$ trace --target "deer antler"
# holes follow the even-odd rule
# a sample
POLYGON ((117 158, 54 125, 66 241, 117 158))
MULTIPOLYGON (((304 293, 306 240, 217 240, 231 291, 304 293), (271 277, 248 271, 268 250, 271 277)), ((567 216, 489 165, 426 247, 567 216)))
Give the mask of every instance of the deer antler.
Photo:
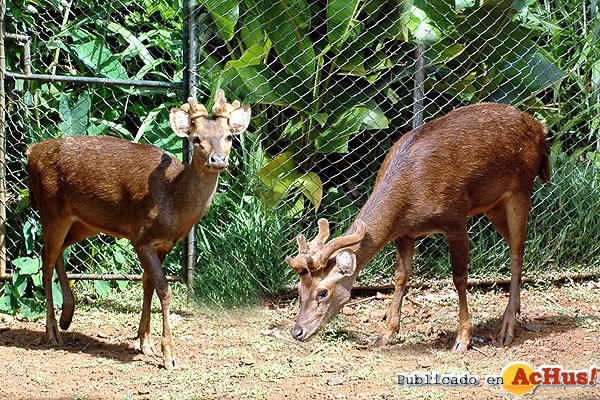
POLYGON ((181 110, 188 112, 191 120, 194 120, 198 118, 204 117, 204 118, 208 116, 208 112, 203 104, 199 104, 196 98, 190 96, 186 104, 182 105, 181 110))
POLYGON ((240 107, 241 103, 237 100, 230 104, 226 100, 224 93, 222 89, 217 89, 215 96, 215 102, 213 106, 211 111, 213 116, 217 118, 221 117, 229 119, 232 111, 240 107))
POLYGON ((333 253, 343 248, 349 247, 359 242, 364 238, 366 231, 366 225, 360 218, 356 223, 356 228, 354 233, 337 238, 326 244, 325 244, 330 234, 328 221, 323 218, 318 221, 319 228, 319 232, 313 240, 307 243, 303 234, 298 235, 297 239, 299 247, 299 253, 297 257, 293 258, 288 256, 285 261, 299 274, 307 270, 313 272, 325 268, 328 260, 333 253))

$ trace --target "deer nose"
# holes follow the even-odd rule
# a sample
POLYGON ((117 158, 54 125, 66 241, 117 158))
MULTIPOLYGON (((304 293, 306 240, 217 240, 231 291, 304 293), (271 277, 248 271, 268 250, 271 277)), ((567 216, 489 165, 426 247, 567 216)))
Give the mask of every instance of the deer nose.
POLYGON ((291 336, 300 341, 303 335, 303 330, 301 327, 295 326, 295 327, 291 329, 291 336))
POLYGON ((228 157, 226 154, 222 153, 212 153, 209 157, 209 164, 211 167, 221 169, 227 167, 228 163, 228 157))

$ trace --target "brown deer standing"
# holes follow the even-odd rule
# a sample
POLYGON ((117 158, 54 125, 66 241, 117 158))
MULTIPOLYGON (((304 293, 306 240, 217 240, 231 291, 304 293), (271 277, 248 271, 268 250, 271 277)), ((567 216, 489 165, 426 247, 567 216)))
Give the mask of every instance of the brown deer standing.
POLYGON ((143 267, 143 308, 138 332, 140 348, 145 355, 154 353, 150 332, 150 309, 154 288, 161 302, 163 321, 162 351, 165 369, 176 367, 176 355, 173 347, 169 318, 171 291, 162 268, 165 256, 207 212, 217 187, 219 175, 228 165, 228 158, 232 145, 232 135, 241 133, 247 129, 251 112, 248 105, 240 107, 238 100, 228 105, 222 90, 218 90, 212 110, 213 119, 209 119, 205 107, 192 98, 179 109, 175 108, 170 110, 170 124, 175 134, 189 140, 194 146, 192 162, 185 168, 175 159, 156 147, 105 136, 77 136, 46 140, 31 146, 28 157, 28 166, 31 207, 39 209, 43 234, 45 241, 43 249, 43 277, 46 301, 46 328, 48 341, 52 344, 62 343, 54 313, 51 284, 55 264, 63 295, 63 310, 60 321, 61 329, 66 330, 72 321, 74 306, 73 295, 67 281, 63 258, 64 248, 101 232, 116 237, 130 239, 143 267))
POLYGON ((398 334, 402 301, 412 269, 415 240, 433 233, 443 233, 447 238, 452 266, 453 278, 459 297, 459 322, 454 351, 463 352, 469 346, 472 328, 469 316, 466 293, 468 258, 467 216, 484 213, 508 243, 511 255, 511 281, 509 302, 499 326, 497 337, 501 344, 508 345, 513 341, 516 313, 520 311, 520 289, 527 221, 534 178, 538 175, 546 183, 550 178, 549 152, 545 137, 547 130, 541 122, 509 105, 482 103, 457 109, 442 117, 427 123, 400 138, 389 151, 378 174, 373 192, 346 234, 325 244, 329 236, 328 222, 324 219, 319 220, 319 235, 308 244, 302 234, 298 236, 299 255, 285 260, 300 276, 299 291, 300 307, 296 323, 291 331, 292 337, 302 340, 314 334, 323 321, 335 315, 349 299, 352 286, 360 270, 389 242, 394 240, 396 245, 395 295, 387 315, 386 330, 374 343, 378 347, 390 343, 398 334))

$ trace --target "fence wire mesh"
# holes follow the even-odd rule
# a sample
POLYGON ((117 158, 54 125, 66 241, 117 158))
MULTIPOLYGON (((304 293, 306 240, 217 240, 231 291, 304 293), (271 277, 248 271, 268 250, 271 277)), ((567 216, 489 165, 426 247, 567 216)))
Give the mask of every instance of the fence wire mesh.
MULTIPOLYGON (((217 89, 223 87, 229 101, 236 99, 252 106, 251 128, 235 140, 230 169, 223 175, 211 209, 197 227, 197 258, 196 295, 211 301, 246 301, 262 293, 275 293, 296 279, 283 257, 297 252, 294 238, 300 232, 313 236, 318 217, 329 219, 333 236, 343 234, 370 194, 378 170, 389 147, 421 118, 427 122, 463 105, 489 101, 513 104, 547 123, 554 180, 547 186, 536 184, 526 242, 525 275, 544 277, 561 272, 597 271, 600 251, 600 111, 600 22, 596 1, 514 1, 440 0, 436 1, 342 0, 316 1, 298 0, 204 0, 195 8, 198 36, 198 98, 209 106, 217 89)), ((107 2, 15 1, 7 6, 6 31, 31 36, 32 69, 41 73, 126 79, 182 80, 182 4, 168 0, 107 2)), ((181 103, 181 93, 172 89, 88 86, 9 79, 7 113, 7 261, 37 257, 42 244, 36 215, 26 208, 25 146, 48 137, 78 134, 108 134, 157 145, 181 160, 180 143, 168 127, 168 109, 181 103)), ((128 242, 103 236, 73 247, 67 267, 79 271, 122 273, 141 270, 128 242)), ((471 277, 494 277, 510 275, 508 247, 484 216, 469 218, 471 277)), ((435 236, 419 241, 414 271, 418 279, 449 278, 449 259, 444 238, 435 236)), ((370 284, 393 282, 394 250, 388 246, 363 270, 358 282, 370 284)), ((21 70, 25 55, 22 46, 7 40, 7 70, 21 70)), ((165 264, 169 272, 178 274, 181 251, 177 247, 165 264)))

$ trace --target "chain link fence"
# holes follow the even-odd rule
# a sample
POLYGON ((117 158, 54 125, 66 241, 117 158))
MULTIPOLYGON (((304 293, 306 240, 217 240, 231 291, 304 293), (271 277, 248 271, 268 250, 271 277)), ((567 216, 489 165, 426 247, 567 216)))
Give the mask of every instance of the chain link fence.
MULTIPOLYGON (((371 193, 377 171, 388 149, 404 132, 463 105, 489 101, 513 104, 547 123, 554 179, 547 187, 536 184, 526 243, 525 275, 543 278, 566 272, 597 272, 600 255, 600 24, 597 1, 492 1, 276 0, 203 0, 184 15, 182 2, 164 0, 99 4, 89 1, 37 1, 13 1, 7 8, 5 31, 30 37, 32 70, 41 74, 128 80, 183 81, 183 44, 187 39, 183 18, 194 18, 192 41, 197 40, 196 89, 199 100, 210 105, 217 88, 223 88, 229 101, 236 99, 252 106, 251 127, 235 141, 230 170, 223 174, 210 212, 200 222, 192 245, 196 250, 196 295, 211 302, 243 302, 265 293, 278 293, 297 278, 284 261, 285 255, 297 253, 294 237, 299 233, 314 234, 318 217, 329 219, 333 236, 343 234, 371 193)), ((168 127, 168 109, 181 104, 182 93, 173 85, 148 87, 83 85, 73 83, 7 79, 5 104, 6 250, 7 272, 16 266, 13 260, 36 259, 42 244, 36 215, 27 208, 25 146, 48 137, 78 134, 108 134, 157 145, 181 160, 181 144, 168 127)), ((132 248, 126 241, 100 236, 72 247, 66 268, 76 272, 121 273, 141 272, 132 248)), ((510 270, 508 247, 483 216, 469 220, 471 247, 471 276, 484 278, 509 276, 510 270)), ((435 235, 419 242, 415 263, 416 279, 449 278, 450 270, 445 240, 435 235)), ((391 283, 394 270, 394 250, 389 246, 364 269, 358 281, 365 284, 391 283)), ((5 36, 7 71, 19 71, 28 57, 22 44, 5 36)), ((164 263, 168 273, 181 274, 182 249, 178 246, 164 263)))

